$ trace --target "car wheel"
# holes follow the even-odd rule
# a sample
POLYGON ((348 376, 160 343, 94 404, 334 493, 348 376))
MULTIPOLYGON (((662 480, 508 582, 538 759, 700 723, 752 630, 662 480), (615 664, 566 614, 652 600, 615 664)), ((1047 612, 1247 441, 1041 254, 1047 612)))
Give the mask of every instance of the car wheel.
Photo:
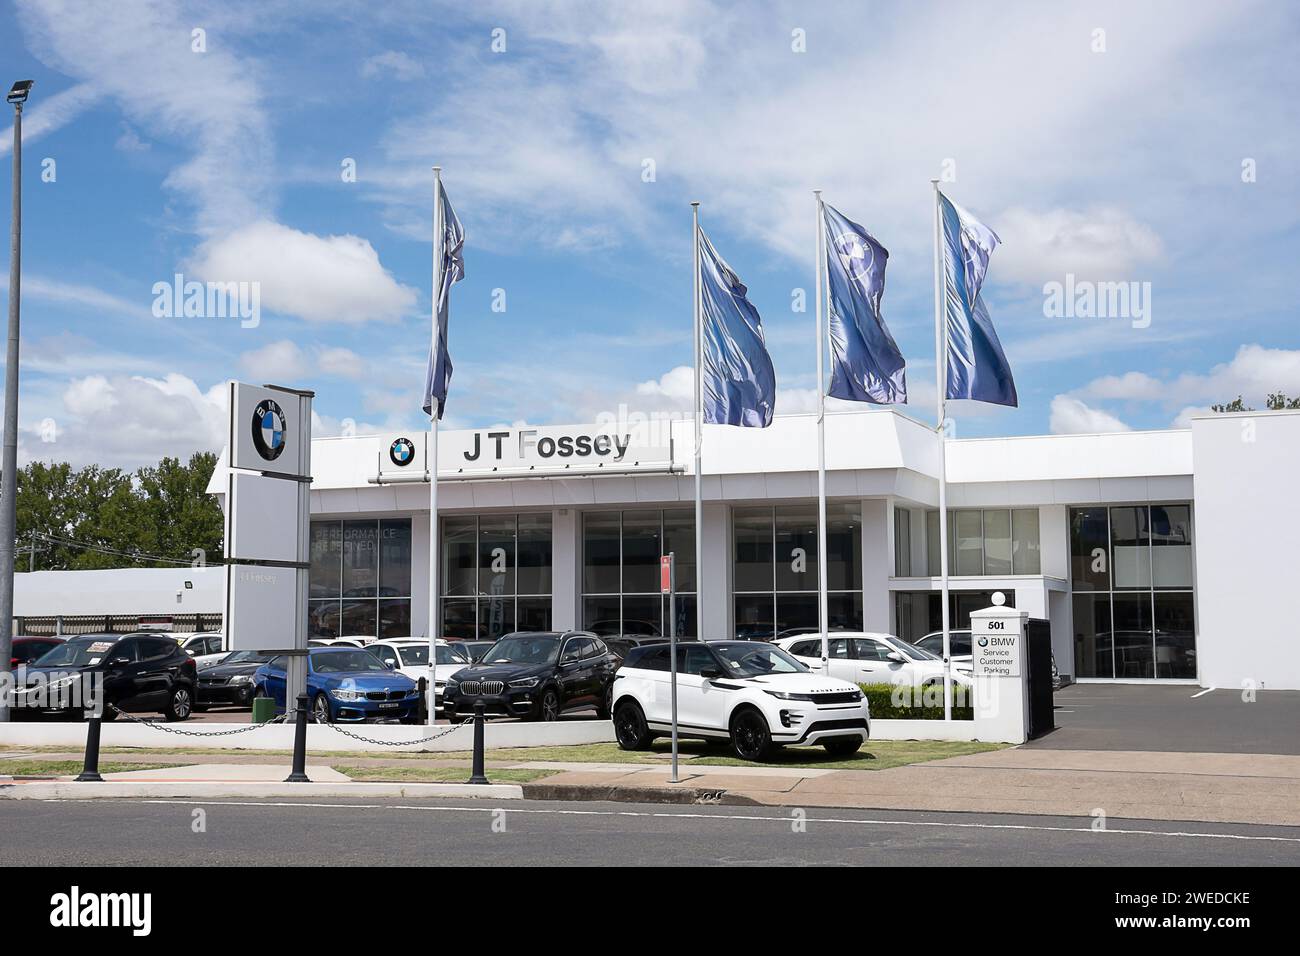
POLYGON ((538 704, 537 719, 548 722, 557 721, 560 715, 560 702, 557 692, 553 689, 548 689, 543 692, 538 704))
POLYGON ((178 684, 173 686, 170 692, 164 714, 166 720, 170 722, 187 720, 194 710, 192 692, 188 685, 178 684))
POLYGON ((648 749, 653 738, 649 732, 642 710, 638 704, 630 700, 624 700, 616 709, 613 720, 616 739, 620 748, 627 751, 639 751, 648 749))
POLYGON ((602 720, 606 720, 610 719, 612 711, 613 693, 613 686, 611 682, 606 688, 602 700, 597 706, 596 710, 598 718, 602 720))
POLYGON ((769 754, 772 745, 770 731, 765 717, 757 710, 751 707, 746 707, 733 716, 730 729, 733 752, 742 759, 752 761, 761 761, 769 754))
POLYGON ((823 741, 823 746, 829 755, 839 757, 847 757, 859 751, 862 745, 862 739, 856 738, 836 738, 823 741))
POLYGON ((325 694, 317 694, 312 703, 312 715, 315 722, 320 723, 332 723, 332 716, 329 702, 325 694))

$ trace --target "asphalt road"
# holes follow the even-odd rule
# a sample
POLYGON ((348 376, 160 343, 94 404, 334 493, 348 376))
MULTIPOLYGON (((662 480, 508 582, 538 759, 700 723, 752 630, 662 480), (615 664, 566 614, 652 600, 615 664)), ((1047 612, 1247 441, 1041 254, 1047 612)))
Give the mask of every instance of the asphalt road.
POLYGON ((1026 745, 1050 749, 1122 751, 1147 751, 1300 755, 1300 691, 1263 690, 1245 699, 1241 689, 1208 690, 1190 685, 1075 684, 1055 693, 1054 721, 1058 729, 1026 745))
POLYGON ((1008 865, 1255 866, 1300 864, 1300 828, 1111 820, 1108 831, 1093 831, 1090 819, 1031 816, 810 809, 800 827, 793 812, 783 808, 699 807, 621 803, 554 803, 530 801, 352 801, 332 800, 214 802, 101 800, 56 802, 12 801, 0 813, 0 841, 8 858, 29 864, 210 866, 227 864, 292 866, 364 864, 487 866, 508 864, 643 866, 720 865, 1008 865))

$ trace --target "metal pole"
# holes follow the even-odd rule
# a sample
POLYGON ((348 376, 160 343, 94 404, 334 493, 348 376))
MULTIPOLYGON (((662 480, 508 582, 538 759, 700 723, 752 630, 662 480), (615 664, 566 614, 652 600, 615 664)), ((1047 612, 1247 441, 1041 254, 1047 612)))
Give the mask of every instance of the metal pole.
MULTIPOLYGON (((427 683, 427 725, 434 725, 437 719, 436 669, 437 663, 437 643, 440 628, 438 563, 439 559, 438 480, 438 425, 441 409, 435 403, 431 407, 431 424, 428 455, 428 466, 430 486, 429 559, 429 608, 428 621, 429 663, 427 683)), ((431 359, 436 374, 438 351, 440 344, 440 302, 444 265, 443 249, 445 228, 442 212, 440 166, 434 166, 434 228, 433 247, 431 359)))
MULTIPOLYGON (((825 381, 824 377, 825 325, 823 318, 823 271, 825 267, 824 213, 820 189, 814 190, 817 212, 816 314, 817 382, 818 403, 817 424, 818 484, 817 562, 818 582, 818 614, 823 674, 829 675, 827 532, 826 472, 825 461, 825 381)), ((825 308, 829 311, 830 304, 828 297, 825 308)))
POLYGON ((944 721, 951 721, 951 669, 949 602, 948 532, 947 521, 946 482, 946 382, 947 338, 943 304, 944 291, 941 258, 942 224, 938 180, 931 180, 934 191, 935 207, 935 245, 934 249, 937 392, 937 430, 940 454, 939 469, 939 537, 941 580, 941 618, 942 626, 944 721))
POLYGON ((304 694, 297 697, 297 707, 294 746, 291 773, 284 782, 311 782, 305 771, 305 765, 307 730, 308 697, 304 694))
POLYGON ((705 589, 703 579, 704 568, 702 522, 702 433, 703 419, 702 396, 702 361, 703 353, 700 290, 699 201, 691 202, 693 217, 693 279, 694 391, 694 483, 695 505, 695 561, 696 639, 705 640, 704 615, 704 599, 705 589))
POLYGON ((484 728, 485 702, 481 699, 475 702, 474 711, 472 766, 471 778, 466 783, 475 785, 483 785, 491 783, 485 774, 484 761, 484 728))
POLYGON ((671 784, 680 782, 678 766, 679 743, 678 728, 677 677, 678 670, 675 604, 675 553, 671 552, 667 555, 668 563, 669 588, 670 634, 671 706, 671 784))
POLYGON ((101 716, 98 712, 88 717, 88 732, 82 772, 76 777, 74 782, 103 782, 103 778, 98 769, 101 733, 101 716))
MULTIPOLYGON (((14 584, 19 363, 21 248, 21 138, 22 102, 15 102, 12 162, 12 204, 10 268, 8 296, 8 327, 5 380, 3 457, 0 461, 0 681, 6 689, 9 684, 10 660, 12 655, 14 584)), ((0 723, 9 721, 8 692, 0 691, 0 723)))

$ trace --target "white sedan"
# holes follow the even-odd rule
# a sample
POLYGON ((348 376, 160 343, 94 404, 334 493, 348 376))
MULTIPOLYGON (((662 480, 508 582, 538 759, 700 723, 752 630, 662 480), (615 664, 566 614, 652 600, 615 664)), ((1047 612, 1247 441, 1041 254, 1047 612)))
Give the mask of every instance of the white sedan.
MULTIPOLYGON (((889 634, 868 632, 847 632, 835 631, 829 637, 829 676, 851 681, 860 684, 887 684, 923 687, 941 683, 943 678, 943 663, 939 657, 889 634)), ((780 639, 774 642, 814 671, 821 670, 821 638, 815 635, 801 635, 780 639)), ((951 677, 955 684, 970 685, 969 676, 954 669, 951 677)))
MULTIPOLYGON (((366 648, 388 666, 417 682, 423 691, 429 670, 429 645, 425 638, 391 638, 371 642, 366 648)), ((447 679, 453 674, 472 663, 468 653, 458 644, 439 639, 437 643, 437 656, 434 675, 435 689, 435 698, 440 699, 447 679)))

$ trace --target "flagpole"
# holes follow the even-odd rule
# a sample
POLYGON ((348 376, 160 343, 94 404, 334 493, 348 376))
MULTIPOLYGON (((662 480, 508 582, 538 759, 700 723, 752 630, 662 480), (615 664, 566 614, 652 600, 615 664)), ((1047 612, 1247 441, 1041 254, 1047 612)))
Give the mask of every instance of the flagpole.
MULTIPOLYGON (((816 200, 817 224, 815 309, 816 313, 817 383, 818 408, 817 414, 818 493, 817 557, 818 573, 818 617, 821 642, 822 671, 829 676, 827 518, 825 450, 825 390, 824 363, 826 323, 823 317, 823 286, 825 282, 825 245, 824 212, 821 189, 813 190, 816 200)), ((828 293, 825 306, 828 313, 830 305, 828 293)))
MULTIPOLYGON (((439 634, 439 589, 438 566, 439 551, 438 492, 438 426, 441 407, 435 394, 431 404, 431 424, 427 465, 429 473, 430 495, 429 554, 428 674, 427 683, 427 721, 430 726, 436 723, 436 677, 437 641, 439 634)), ((445 228, 442 210, 441 166, 434 166, 434 221, 431 357, 434 374, 439 373, 437 364, 440 330, 439 311, 444 265, 443 251, 445 228)))
POLYGON ((704 589, 702 585, 704 564, 702 549, 702 435, 703 413, 702 378, 702 353, 703 349, 700 292, 699 202, 691 202, 693 216, 693 305, 694 367, 694 474, 696 598, 696 640, 705 640, 704 617, 704 589))
POLYGON ((944 715, 944 721, 951 721, 951 662, 949 596, 948 535, 946 488, 946 395, 947 333, 943 307, 943 276, 941 260, 942 235, 939 180, 931 180, 934 191, 935 209, 935 235, 934 258, 935 282, 935 321, 937 384, 937 429, 940 453, 939 472, 939 534, 941 585, 941 603, 944 715))

